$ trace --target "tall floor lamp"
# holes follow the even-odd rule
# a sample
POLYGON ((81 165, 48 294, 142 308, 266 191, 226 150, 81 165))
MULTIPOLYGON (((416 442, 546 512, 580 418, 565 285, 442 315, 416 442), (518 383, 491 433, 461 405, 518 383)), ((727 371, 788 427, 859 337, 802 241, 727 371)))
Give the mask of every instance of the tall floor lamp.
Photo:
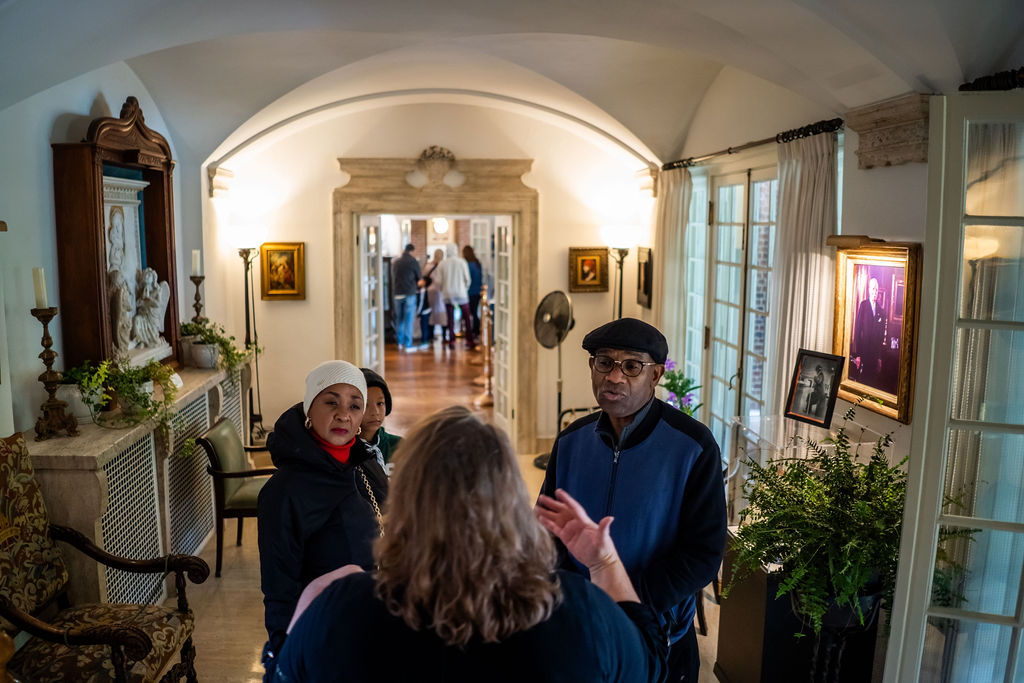
MULTIPOLYGON (((238 252, 243 261, 244 279, 245 323, 245 331, 244 346, 247 351, 254 341, 258 343, 258 337, 255 326, 254 288, 250 275, 253 261, 258 253, 258 249, 252 248, 239 248, 238 252)), ((254 354, 254 382, 249 385, 249 433, 250 442, 261 439, 265 435, 266 431, 262 424, 261 403, 259 381, 258 354, 254 354), (255 386, 255 404, 254 399, 253 386, 255 386), (254 404, 259 408, 254 410, 254 404)))
POLYGON ((617 286, 617 296, 616 319, 620 319, 622 315, 623 279, 623 262, 629 251, 629 247, 611 247, 610 252, 616 263, 618 271, 617 286))
POLYGON ((623 278, 623 263, 630 250, 628 245, 632 243, 632 229, 626 226, 613 225, 607 225, 601 228, 601 236, 609 248, 610 255, 615 261, 618 269, 617 286, 617 304, 614 310, 616 319, 621 319, 622 314, 623 278))

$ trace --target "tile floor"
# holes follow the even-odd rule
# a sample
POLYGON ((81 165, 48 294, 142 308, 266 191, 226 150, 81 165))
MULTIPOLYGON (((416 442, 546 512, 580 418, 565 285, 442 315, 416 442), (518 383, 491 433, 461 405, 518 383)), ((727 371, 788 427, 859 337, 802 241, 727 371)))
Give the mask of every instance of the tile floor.
MULTIPOLYGON (((188 587, 187 592, 196 620, 197 674, 202 683, 244 683, 261 680, 263 670, 258 658, 265 638, 255 519, 247 519, 245 523, 242 547, 233 544, 235 522, 230 520, 226 527, 222 578, 212 577, 203 584, 188 587)), ((439 396, 444 396, 447 402, 470 406, 481 389, 470 382, 480 372, 480 368, 468 362, 474 356, 459 349, 455 353, 438 348, 400 355, 392 348, 387 351, 387 376, 394 399, 394 410, 387 423, 389 431, 401 434, 422 414, 421 406, 440 407, 439 396)), ((712 672, 717 644, 718 609, 711 599, 709 587, 705 601, 709 636, 698 636, 701 651, 702 667, 700 683, 714 683, 716 679, 712 672)), ((534 454, 522 454, 519 462, 532 497, 538 493, 544 473, 532 465, 534 454)), ((211 540, 200 554, 213 568, 216 544, 211 540)))

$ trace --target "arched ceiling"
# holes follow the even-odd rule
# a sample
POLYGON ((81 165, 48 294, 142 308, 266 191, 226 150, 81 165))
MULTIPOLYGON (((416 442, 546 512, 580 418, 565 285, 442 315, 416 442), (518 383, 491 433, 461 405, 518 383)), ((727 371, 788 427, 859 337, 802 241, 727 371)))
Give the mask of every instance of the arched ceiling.
POLYGON ((413 73, 420 88, 452 87, 461 70, 496 93, 531 99, 546 106, 562 102, 615 122, 664 162, 678 154, 702 98, 723 66, 730 65, 788 89, 836 113, 908 92, 950 92, 964 81, 1024 63, 1024 4, 1017 0, 741 0, 586 0, 518 0, 506 3, 475 0, 372 1, 299 0, 0 0, 0 110, 72 77, 124 60, 138 75, 159 106, 180 154, 202 161, 247 122, 291 97, 294 110, 298 91, 311 108, 353 93, 353 82, 370 92, 408 87, 413 73))

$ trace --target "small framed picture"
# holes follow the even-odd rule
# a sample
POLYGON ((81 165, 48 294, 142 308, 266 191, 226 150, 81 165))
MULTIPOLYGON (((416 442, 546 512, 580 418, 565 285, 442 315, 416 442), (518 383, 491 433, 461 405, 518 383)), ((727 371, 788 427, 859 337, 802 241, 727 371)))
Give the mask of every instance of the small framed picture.
POLYGON ((304 242, 296 243, 264 243, 260 248, 261 278, 261 300, 305 300, 305 275, 304 242))
POLYGON ((845 357, 804 349, 799 349, 786 404, 785 417, 826 428, 830 426, 845 362, 845 357))
POLYGON ((652 308, 652 294, 653 264, 652 249, 641 246, 638 250, 638 272, 637 295, 637 303, 648 309, 652 308))
POLYGON ((919 281, 920 244, 886 244, 860 248, 841 248, 837 250, 837 265, 833 352, 850 358, 840 382, 839 397, 856 404, 863 396, 869 399, 861 403, 864 407, 906 424, 910 422, 913 391, 919 281))
POLYGON ((569 247, 569 292, 605 292, 609 291, 608 268, 608 249, 604 247, 569 247))

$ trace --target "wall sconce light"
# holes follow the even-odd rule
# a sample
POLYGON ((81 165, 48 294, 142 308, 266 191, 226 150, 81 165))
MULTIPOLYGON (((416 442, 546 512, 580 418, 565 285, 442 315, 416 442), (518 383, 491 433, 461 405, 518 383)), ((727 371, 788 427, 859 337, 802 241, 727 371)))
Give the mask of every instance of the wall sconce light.
POLYGON ((432 218, 432 228, 436 234, 447 234, 449 230, 449 222, 447 218, 441 217, 432 218))

